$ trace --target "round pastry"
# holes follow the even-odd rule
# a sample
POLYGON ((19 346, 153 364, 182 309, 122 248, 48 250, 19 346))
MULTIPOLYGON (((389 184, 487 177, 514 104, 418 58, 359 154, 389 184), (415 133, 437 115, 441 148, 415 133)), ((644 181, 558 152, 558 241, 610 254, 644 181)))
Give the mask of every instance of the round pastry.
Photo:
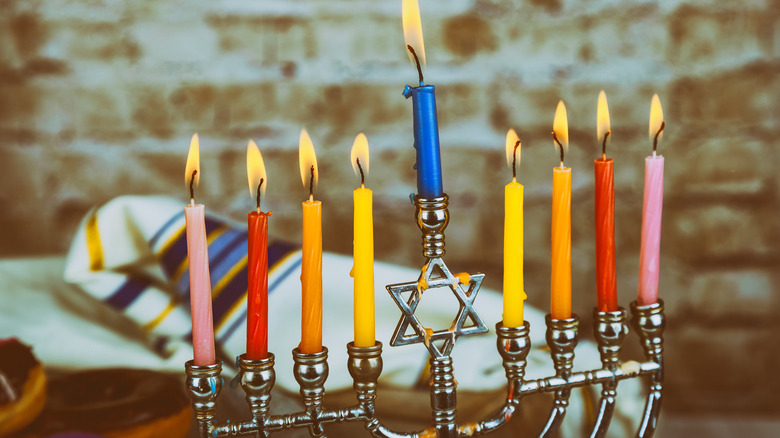
POLYGON ((138 369, 100 369, 67 374, 51 380, 47 407, 41 421, 40 433, 47 434, 69 432, 87 432, 110 438, 144 438, 159 437, 182 438, 187 436, 191 423, 191 409, 189 401, 183 390, 183 385, 178 375, 138 369))
POLYGON ((32 353, 31 348, 21 343, 15 338, 0 339, 0 436, 8 436, 24 428, 37 418, 45 405, 46 381, 42 366, 32 353))

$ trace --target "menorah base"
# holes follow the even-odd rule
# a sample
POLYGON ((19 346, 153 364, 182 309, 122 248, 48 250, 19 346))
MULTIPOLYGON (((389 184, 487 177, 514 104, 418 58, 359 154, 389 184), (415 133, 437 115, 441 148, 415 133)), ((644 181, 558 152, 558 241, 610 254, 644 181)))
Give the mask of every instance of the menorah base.
POLYGON ((357 399, 354 406, 341 409, 328 409, 323 406, 324 386, 328 374, 327 348, 316 354, 301 354, 297 349, 293 351, 295 363, 293 372, 299 384, 304 406, 304 411, 272 416, 269 410, 275 377, 273 353, 261 361, 249 361, 242 355, 238 360, 240 380, 252 415, 250 419, 217 424, 214 416, 221 387, 221 363, 203 367, 193 365, 191 361, 186 364, 187 389, 192 399, 200 438, 243 436, 267 437, 277 431, 296 428, 307 428, 310 436, 325 437, 327 424, 346 422, 361 422, 374 437, 395 438, 465 437, 488 434, 501 428, 509 422, 526 397, 539 393, 553 393, 554 406, 539 437, 551 437, 556 433, 565 415, 571 390, 581 386, 602 385, 602 392, 597 419, 590 436, 601 437, 606 435, 614 408, 618 385, 621 380, 648 376, 649 392, 637 437, 648 438, 654 435, 660 410, 663 375, 663 330, 665 326, 663 304, 660 300, 657 304, 646 306, 631 305, 633 325, 639 336, 647 358, 645 362, 619 362, 620 347, 627 330, 625 323, 626 313, 622 308, 616 312, 594 312, 596 341, 602 360, 602 368, 587 371, 573 372, 574 348, 579 337, 577 317, 558 321, 547 316, 547 341, 556 372, 553 376, 532 380, 524 380, 527 357, 531 347, 528 321, 519 327, 504 327, 502 323, 497 323, 497 349, 502 358, 507 380, 507 394, 503 405, 495 415, 481 421, 462 425, 456 424, 457 384, 454 379, 452 358, 448 357, 431 357, 431 382, 430 393, 433 423, 431 427, 417 432, 395 432, 383 425, 377 416, 375 407, 377 382, 382 370, 381 342, 371 347, 357 347, 352 343, 347 345, 348 365, 357 399))

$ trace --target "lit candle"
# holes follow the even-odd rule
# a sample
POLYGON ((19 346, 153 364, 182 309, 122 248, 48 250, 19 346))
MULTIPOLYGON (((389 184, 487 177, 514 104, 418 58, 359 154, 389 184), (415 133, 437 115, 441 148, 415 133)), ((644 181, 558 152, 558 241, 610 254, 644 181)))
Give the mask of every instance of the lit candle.
POLYGON ((597 286, 597 309, 602 312, 613 312, 618 310, 616 288, 614 221, 614 185, 613 162, 612 158, 606 158, 606 147, 611 134, 609 112, 605 93, 602 89, 598 97, 597 108, 597 138, 602 145, 602 156, 594 161, 595 183, 596 276, 597 286))
POLYGON ((365 176, 369 170, 368 140, 364 134, 360 133, 354 141, 351 152, 351 163, 355 172, 361 179, 361 186, 353 191, 354 210, 353 267, 351 274, 354 280, 354 345, 360 347, 370 347, 375 345, 375 316, 374 293, 374 255, 372 201, 372 190, 365 188, 365 176))
POLYGON ((184 207, 186 226, 186 233, 190 286, 190 294, 192 325, 192 338, 194 354, 194 366, 208 366, 216 363, 214 341, 210 275, 208 261, 208 250, 205 226, 205 207, 201 204, 195 204, 194 197, 194 192, 199 182, 200 173, 199 162, 199 142, 197 134, 193 134, 191 141, 185 172, 185 184, 189 187, 190 195, 190 204, 184 207))
POLYGON ((513 179, 505 187, 504 247, 503 314, 503 327, 518 327, 524 324, 524 301, 527 297, 524 288, 523 257, 524 257, 523 206, 524 186, 517 182, 517 168, 520 163, 521 152, 520 147, 521 143, 515 131, 511 128, 506 134, 506 152, 507 162, 512 169, 513 179))
POLYGON ((302 330, 300 347, 300 352, 306 354, 318 353, 322 351, 322 239, 321 216, 321 201, 315 201, 313 195, 318 179, 316 156, 312 142, 305 129, 300 132, 299 145, 299 161, 301 176, 303 184, 309 191, 309 198, 302 203, 303 214, 302 263, 301 281, 302 285, 302 330))
POLYGON ((418 195, 422 198, 434 198, 443 196, 440 150, 435 93, 435 86, 424 84, 421 65, 425 65, 425 56, 418 0, 404 0, 402 6, 402 17, 405 40, 410 57, 417 67, 419 79, 419 87, 406 86, 402 94, 407 98, 412 97, 413 105, 414 135, 414 146, 416 150, 416 162, 418 195))
POLYGON ((247 307, 247 336, 246 359, 251 360, 259 360, 268 358, 268 248, 267 243, 268 219, 272 214, 271 210, 266 213, 261 211, 261 199, 265 194, 267 186, 267 176, 262 156, 256 144, 250 139, 247 149, 247 171, 250 194, 256 202, 256 210, 248 213, 248 284, 247 307))
POLYGON ((663 199, 663 187, 664 157, 657 154, 657 145, 662 136, 665 126, 661 104, 657 94, 652 97, 649 126, 649 136, 653 143, 653 150, 652 155, 646 158, 642 225, 638 289, 638 305, 645 305, 656 304, 658 297, 658 291, 660 256, 661 222, 663 199))
POLYGON ((568 125, 565 104, 560 100, 555 113, 553 131, 554 146, 560 155, 560 166, 553 169, 553 177, 552 220, 551 235, 551 315, 553 319, 567 319, 571 317, 571 169, 564 166, 564 155, 568 148, 568 125))

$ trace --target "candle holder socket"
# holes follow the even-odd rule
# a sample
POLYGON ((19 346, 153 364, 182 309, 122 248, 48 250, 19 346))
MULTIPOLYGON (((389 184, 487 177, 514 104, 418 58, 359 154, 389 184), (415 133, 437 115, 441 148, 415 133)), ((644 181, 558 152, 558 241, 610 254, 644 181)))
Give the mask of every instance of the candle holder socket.
POLYGON ((444 231, 449 222, 448 201, 448 197, 445 193, 443 196, 434 198, 422 198, 415 196, 414 200, 416 208, 416 213, 415 217, 418 226, 422 232, 423 255, 428 259, 442 257, 445 253, 445 238, 444 231))

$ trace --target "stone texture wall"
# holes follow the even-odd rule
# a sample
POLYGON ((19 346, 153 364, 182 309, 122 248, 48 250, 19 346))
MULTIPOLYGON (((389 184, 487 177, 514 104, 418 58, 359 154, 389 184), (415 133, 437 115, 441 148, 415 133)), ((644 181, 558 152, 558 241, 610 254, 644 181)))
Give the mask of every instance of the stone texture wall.
MULTIPOLYGON (((519 179, 525 185, 526 285, 530 304, 548 308, 551 169, 558 161, 549 134, 556 102, 564 98, 569 110, 571 146, 567 162, 573 169, 573 257, 574 309, 588 321, 595 299, 592 160, 600 154, 595 132, 596 97, 605 89, 611 108, 613 137, 609 153, 616 161, 616 208, 619 300, 626 308, 636 292, 644 159, 651 149, 646 135, 650 97, 657 91, 664 105, 667 127, 660 149, 667 159, 660 291, 668 306, 668 407, 679 411, 778 412, 780 381, 770 373, 780 368, 780 287, 778 146, 780 103, 780 9, 773 1, 611 0, 457 0, 421 1, 428 62, 426 81, 437 86, 445 190, 452 198, 447 261, 455 269, 483 270, 490 288, 501 286, 503 186, 511 176, 504 163, 503 138, 508 127, 517 129, 524 143, 519 179)), ((319 197, 324 201, 325 250, 351 252, 351 190, 358 184, 347 158, 354 135, 363 130, 370 140, 372 165, 368 183, 374 191, 377 259, 413 265, 422 260, 408 196, 414 189, 411 104, 400 95, 403 85, 417 79, 403 47, 399 0, 355 1, 233 1, 0 0, 0 256, 11 257, 65 252, 77 223, 90 207, 122 194, 167 194, 186 199, 182 175, 190 135, 200 133, 203 170, 198 198, 212 209, 241 219, 253 205, 246 188, 244 153, 249 137, 259 143, 269 170, 268 206, 274 210, 273 229, 278 235, 300 240, 300 206, 306 195, 297 175, 297 140, 300 127, 307 127, 315 143, 321 168, 319 197)))

